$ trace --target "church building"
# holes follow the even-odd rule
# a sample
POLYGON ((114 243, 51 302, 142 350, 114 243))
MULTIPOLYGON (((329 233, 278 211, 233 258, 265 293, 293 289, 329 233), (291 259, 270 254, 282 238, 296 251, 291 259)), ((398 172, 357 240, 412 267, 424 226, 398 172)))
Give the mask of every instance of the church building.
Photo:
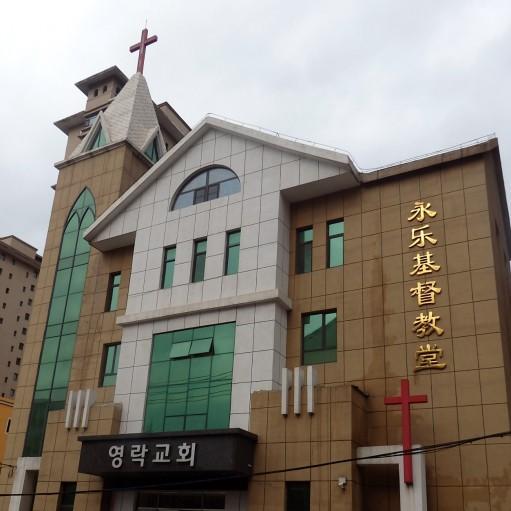
POLYGON ((511 233, 497 138, 492 137, 371 171, 361 171, 348 154, 333 148, 304 142, 215 116, 207 116, 192 129, 168 103, 154 104, 143 71, 146 46, 157 40, 144 29, 140 43, 130 49, 139 52, 138 71, 129 79, 114 66, 75 84, 87 97, 85 109, 54 124, 69 137, 64 159, 56 164, 58 176, 48 232, 28 330, 6 450, 0 473, 0 510, 17 511, 213 511, 439 511, 474 510, 505 511, 511 509, 511 330, 510 275, 511 233))

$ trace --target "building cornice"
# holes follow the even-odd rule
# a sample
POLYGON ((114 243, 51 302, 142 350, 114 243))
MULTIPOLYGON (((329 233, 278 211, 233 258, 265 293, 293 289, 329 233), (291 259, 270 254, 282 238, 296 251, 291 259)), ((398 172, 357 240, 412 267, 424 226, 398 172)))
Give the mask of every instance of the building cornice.
POLYGON ((279 289, 271 289, 273 290, 262 291, 229 297, 178 306, 174 306, 137 313, 126 314, 117 318, 117 324, 121 327, 148 322, 175 318, 203 312, 211 312, 223 310, 229 308, 266 303, 276 303, 288 311, 292 309, 292 302, 290 298, 282 293, 279 289))

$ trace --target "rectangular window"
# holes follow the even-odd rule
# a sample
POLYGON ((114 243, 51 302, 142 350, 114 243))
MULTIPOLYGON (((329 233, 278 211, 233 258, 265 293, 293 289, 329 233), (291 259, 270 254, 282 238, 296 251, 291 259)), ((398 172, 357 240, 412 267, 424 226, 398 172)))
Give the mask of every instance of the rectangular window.
POLYGON ((118 367, 120 350, 120 343, 105 345, 104 349, 103 362, 103 367, 101 381, 100 386, 104 387, 109 386, 115 385, 118 367))
POLYGON ((296 251, 296 273, 307 273, 312 271, 312 253, 313 231, 312 227, 297 230, 296 251))
POLYGON ((108 290, 107 294, 106 311, 113 311, 117 309, 118 305, 119 296, 119 292, 121 277, 121 272, 118 272, 110 274, 108 290))
POLYGON ((149 375, 144 425, 143 432, 185 431, 207 429, 221 429, 229 427, 235 332, 236 327, 235 323, 221 324, 158 334, 154 335, 149 375))
POLYGON ((199 282, 204 280, 204 276, 206 257, 207 239, 197 240, 194 243, 194 252, 192 272, 192 282, 199 282))
POLYGON ((59 498, 58 511, 72 511, 74 506, 76 487, 77 486, 76 482, 62 482, 61 485, 59 498))
POLYGON ((297 482, 286 482, 286 511, 310 511, 310 481, 297 482))
POLYGON ((328 238, 327 245, 327 267, 331 268, 343 265, 344 241, 344 224, 343 220, 336 220, 327 223, 327 234, 328 238))
POLYGON ((169 288, 172 286, 176 254, 176 246, 164 248, 163 270, 161 284, 161 288, 169 288))
POLYGON ((331 362, 335 362, 337 358, 337 325, 336 310, 323 312, 302 315, 302 334, 303 356, 303 364, 306 365, 331 362))
POLYGON ((240 230, 238 230, 227 233, 226 246, 226 253, 224 274, 229 275, 234 274, 238 272, 239 264, 240 242, 240 230))

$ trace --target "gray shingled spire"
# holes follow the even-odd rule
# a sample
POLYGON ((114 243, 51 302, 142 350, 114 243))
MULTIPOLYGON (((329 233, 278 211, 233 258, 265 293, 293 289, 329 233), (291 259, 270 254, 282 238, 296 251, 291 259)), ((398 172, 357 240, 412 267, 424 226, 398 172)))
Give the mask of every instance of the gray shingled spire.
MULTIPOLYGON (((96 122, 101 122, 107 136, 108 144, 128 140, 134 147, 143 152, 152 141, 156 134, 159 138, 160 154, 165 151, 161 137, 161 133, 154 106, 147 83, 143 75, 137 72, 130 79, 96 122)), ((73 152, 72 157, 82 153, 86 147, 90 147, 90 140, 95 130, 91 128, 90 132, 73 152)))

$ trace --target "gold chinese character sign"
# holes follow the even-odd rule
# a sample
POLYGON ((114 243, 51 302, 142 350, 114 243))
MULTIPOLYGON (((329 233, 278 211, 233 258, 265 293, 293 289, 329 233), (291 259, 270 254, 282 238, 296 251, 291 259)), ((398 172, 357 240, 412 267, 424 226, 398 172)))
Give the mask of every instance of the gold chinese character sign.
POLYGON ((413 266, 412 270, 409 274, 412 276, 415 275, 419 276, 431 273, 435 271, 439 271, 441 267, 433 261, 433 255, 429 250, 425 254, 417 253, 413 259, 415 262, 413 266))
POLYGON ((416 361, 415 372, 426 369, 443 369, 448 365, 444 362, 440 362, 439 359, 443 358, 443 349, 438 347, 436 344, 430 345, 429 343, 424 346, 420 345, 418 350, 416 352, 416 361))
POLYGON ((408 221, 416 220, 420 222, 424 221, 426 215, 430 217, 430 218, 434 218, 437 214, 437 212, 430 209, 432 204, 428 203, 425 204, 423 201, 417 201, 414 204, 414 208, 410 212, 410 216, 408 217, 408 221))
POLYGON ((421 306, 426 305, 435 304, 435 295, 441 293, 441 288, 436 286, 436 281, 427 281, 429 282, 422 283, 418 282, 416 287, 410 289, 410 293, 412 297, 417 296, 418 305, 421 306))

